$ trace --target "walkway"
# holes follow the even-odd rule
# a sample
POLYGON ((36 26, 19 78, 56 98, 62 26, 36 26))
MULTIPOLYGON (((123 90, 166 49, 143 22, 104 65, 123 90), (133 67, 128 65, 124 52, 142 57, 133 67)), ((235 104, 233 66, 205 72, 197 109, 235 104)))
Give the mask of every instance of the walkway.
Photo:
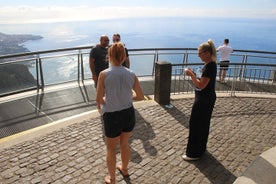
MULTIPOLYGON (((188 134, 188 124, 193 98, 183 96, 171 100, 172 108, 163 107, 152 101, 140 102, 135 103, 136 108, 137 122, 131 141, 131 161, 129 167, 130 179, 124 179, 117 171, 117 182, 121 184, 125 183, 140 184, 170 184, 201 183, 228 184, 233 183, 260 154, 276 145, 276 98, 261 98, 237 97, 233 98, 223 97, 218 98, 213 114, 208 146, 208 150, 201 160, 194 162, 187 162, 182 160, 181 156, 185 151, 188 134)), ((102 184, 107 171, 105 161, 105 146, 102 135, 101 119, 96 111, 90 111, 74 118, 62 120, 20 133, 0 140, 0 183, 8 184, 37 183, 51 183, 60 184, 65 183, 102 184)), ((118 162, 121 159, 118 153, 118 162)))

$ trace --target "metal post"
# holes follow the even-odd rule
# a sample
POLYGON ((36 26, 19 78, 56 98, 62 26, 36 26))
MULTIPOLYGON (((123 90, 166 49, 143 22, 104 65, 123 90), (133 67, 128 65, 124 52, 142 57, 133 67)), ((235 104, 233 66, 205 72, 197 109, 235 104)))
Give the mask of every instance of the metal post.
POLYGON ((171 72, 172 68, 171 63, 165 62, 156 62, 155 67, 155 81, 154 96, 154 100, 161 105, 169 105, 170 103, 171 82, 171 72))
POLYGON ((234 74, 231 87, 231 91, 230 95, 231 97, 235 96, 236 84, 237 84, 238 72, 238 65, 235 65, 234 72, 234 74))
POLYGON ((39 66, 40 76, 41 82, 41 86, 40 86, 43 92, 44 90, 45 85, 44 80, 43 71, 41 58, 38 58, 39 66))

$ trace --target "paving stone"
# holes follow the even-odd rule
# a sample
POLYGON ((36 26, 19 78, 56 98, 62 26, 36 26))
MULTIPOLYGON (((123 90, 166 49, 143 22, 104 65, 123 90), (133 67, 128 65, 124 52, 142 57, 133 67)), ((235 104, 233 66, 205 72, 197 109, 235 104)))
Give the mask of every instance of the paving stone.
MULTIPOLYGON (((157 105, 136 108, 137 123, 130 140, 131 150, 131 160, 129 165, 130 181, 125 181, 117 171, 117 179, 118 183, 168 184, 203 183, 223 183, 228 184, 233 183, 258 156, 263 152, 276 145, 275 124, 276 99, 237 97, 239 98, 218 98, 213 112, 208 145, 206 154, 198 162, 186 162, 181 157, 185 152, 189 130, 188 123, 194 98, 170 100, 174 107, 170 109, 157 105)), ((102 136, 102 126, 100 117, 87 119, 75 124, 60 129, 41 137, 15 145, 0 151, 0 183, 54 183, 58 184, 71 183, 103 183, 107 170, 105 160, 105 154, 106 150, 104 140, 102 136)), ((117 158, 120 163, 119 152, 117 158)))

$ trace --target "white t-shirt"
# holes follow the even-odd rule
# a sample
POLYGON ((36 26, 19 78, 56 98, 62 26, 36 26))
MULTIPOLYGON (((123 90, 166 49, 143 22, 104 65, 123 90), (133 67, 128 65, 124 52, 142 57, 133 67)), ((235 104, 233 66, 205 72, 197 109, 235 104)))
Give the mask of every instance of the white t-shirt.
POLYGON ((217 51, 219 51, 221 55, 220 60, 221 61, 229 61, 230 59, 229 60, 230 56, 230 52, 231 53, 233 52, 233 48, 228 45, 224 45, 226 44, 223 45, 218 47, 217 51))

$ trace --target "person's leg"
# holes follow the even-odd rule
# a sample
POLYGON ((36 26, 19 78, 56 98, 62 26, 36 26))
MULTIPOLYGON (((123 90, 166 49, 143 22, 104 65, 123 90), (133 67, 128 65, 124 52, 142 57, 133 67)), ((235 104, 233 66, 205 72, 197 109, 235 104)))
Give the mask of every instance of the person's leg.
POLYGON ((118 137, 112 138, 106 137, 106 146, 107 150, 106 159, 108 171, 110 178, 110 183, 115 183, 115 179, 116 165, 116 149, 118 144, 120 140, 120 138, 118 137))
POLYGON ((226 70, 224 69, 222 73, 222 77, 221 81, 224 81, 225 79, 226 74, 226 70))
POLYGON ((128 174, 128 166, 130 158, 130 152, 129 139, 131 135, 131 132, 123 132, 122 134, 121 132, 120 139, 120 144, 121 158, 122 164, 121 166, 117 166, 121 171, 123 175, 127 176, 128 174))
POLYGON ((200 119, 202 112, 201 106, 199 101, 195 99, 195 103, 194 103, 192 108, 191 115, 189 122, 189 133, 187 146, 186 151, 186 155, 191 158, 196 158, 200 157, 199 151, 199 147, 198 149, 200 143, 199 139, 200 137, 199 132, 201 128, 200 125, 200 119))
POLYGON ((123 129, 120 136, 120 145, 121 157, 122 165, 118 165, 117 167, 121 173, 124 177, 128 177, 129 176, 128 171, 128 166, 130 158, 130 150, 129 139, 131 135, 132 130, 134 129, 135 123, 135 112, 133 107, 129 107, 131 108, 126 109, 121 112, 121 120, 123 123, 123 129))
POLYGON ((224 81, 225 79, 227 70, 228 70, 229 65, 229 61, 224 61, 224 67, 223 68, 221 81, 224 82, 226 81, 224 81))
POLYGON ((219 74, 219 81, 221 81, 222 71, 220 67, 219 74))

